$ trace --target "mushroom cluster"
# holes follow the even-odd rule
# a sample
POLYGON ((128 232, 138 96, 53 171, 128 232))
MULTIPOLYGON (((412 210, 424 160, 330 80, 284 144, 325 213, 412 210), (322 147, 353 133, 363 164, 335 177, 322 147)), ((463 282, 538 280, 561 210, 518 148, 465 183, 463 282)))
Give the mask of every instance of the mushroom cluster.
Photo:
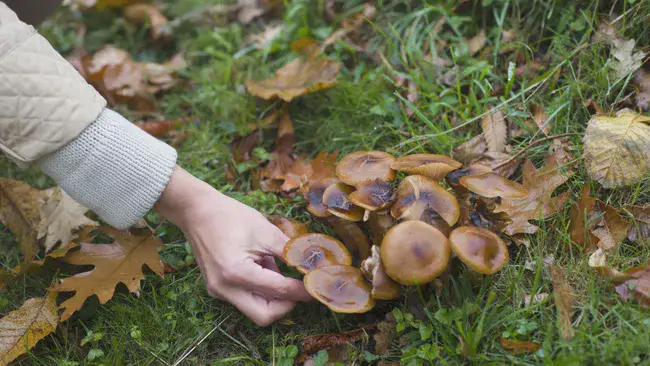
POLYGON ((344 156, 336 166, 336 177, 330 177, 311 184, 305 197, 308 202, 307 209, 313 216, 330 224, 341 240, 326 235, 293 230, 283 252, 286 262, 304 274, 304 283, 310 294, 334 311, 346 313, 361 313, 370 310, 377 300, 389 300, 399 297, 403 285, 409 286, 429 283, 448 270, 451 257, 455 256, 474 272, 482 274, 495 274, 509 261, 507 246, 500 236, 483 226, 500 221, 492 211, 501 198, 524 198, 528 193, 523 186, 495 173, 488 167, 476 164, 465 167, 459 162, 447 156, 432 154, 414 154, 397 159, 388 153, 379 151, 359 151, 344 156), (401 181, 396 182, 399 171, 406 175, 401 181))

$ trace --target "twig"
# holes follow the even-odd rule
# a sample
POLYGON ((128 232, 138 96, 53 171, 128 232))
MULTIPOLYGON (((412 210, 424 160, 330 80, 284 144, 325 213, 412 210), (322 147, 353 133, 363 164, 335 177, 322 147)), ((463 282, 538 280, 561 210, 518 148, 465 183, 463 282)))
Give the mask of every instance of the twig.
POLYGON ((550 136, 536 140, 532 142, 526 147, 521 150, 511 157, 500 164, 491 169, 495 170, 507 164, 516 159, 525 152, 531 148, 545 141, 566 137, 571 136, 579 135, 583 135, 583 133, 566 133, 557 135, 550 136))
POLYGON ((183 361, 206 339, 212 334, 215 330, 220 329, 220 325, 224 323, 230 316, 228 316, 225 318, 210 331, 197 342, 194 343, 196 344, 191 345, 189 349, 180 356, 178 360, 174 362, 172 366, 176 366, 178 365, 183 361))

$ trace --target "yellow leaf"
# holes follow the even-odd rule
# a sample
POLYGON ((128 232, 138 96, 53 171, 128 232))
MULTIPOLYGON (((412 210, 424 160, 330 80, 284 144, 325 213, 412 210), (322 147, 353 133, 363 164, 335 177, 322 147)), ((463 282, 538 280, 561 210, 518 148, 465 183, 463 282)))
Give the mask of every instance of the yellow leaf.
POLYGON ((34 258, 38 247, 37 242, 38 225, 41 220, 40 207, 44 201, 40 191, 23 182, 4 178, 0 178, 0 221, 11 230, 21 245, 22 252, 25 260, 28 261, 34 258))
POLYGON ((8 364, 21 355, 25 353, 46 336, 55 331, 59 320, 57 313, 57 308, 55 300, 56 294, 52 293, 43 298, 33 298, 28 300, 22 305, 20 309, 13 311, 0 320, 0 354, 3 364, 8 364))
POLYGON ((628 110, 622 110, 617 113, 616 117, 594 116, 589 122, 584 138, 584 161, 587 172, 591 178, 599 182, 606 188, 613 188, 631 185, 640 180, 647 177, 650 172, 650 124, 650 117, 641 115, 628 110))
POLYGON ((125 19, 136 24, 147 24, 150 28, 151 37, 153 40, 157 40, 163 37, 167 37, 171 35, 168 25, 169 21, 154 4, 137 3, 126 6, 123 10, 123 12, 125 19))

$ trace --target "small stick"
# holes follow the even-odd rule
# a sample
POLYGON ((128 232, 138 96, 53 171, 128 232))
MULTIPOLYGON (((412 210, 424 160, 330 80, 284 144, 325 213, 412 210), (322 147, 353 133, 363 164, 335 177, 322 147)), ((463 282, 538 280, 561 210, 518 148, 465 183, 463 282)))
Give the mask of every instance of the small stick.
POLYGON ((514 155, 505 161, 491 169, 495 170, 507 164, 516 159, 526 151, 542 142, 555 139, 560 138, 577 135, 583 135, 583 133, 564 133, 566 134, 561 134, 547 137, 536 140, 532 142, 526 147, 518 152, 514 155))

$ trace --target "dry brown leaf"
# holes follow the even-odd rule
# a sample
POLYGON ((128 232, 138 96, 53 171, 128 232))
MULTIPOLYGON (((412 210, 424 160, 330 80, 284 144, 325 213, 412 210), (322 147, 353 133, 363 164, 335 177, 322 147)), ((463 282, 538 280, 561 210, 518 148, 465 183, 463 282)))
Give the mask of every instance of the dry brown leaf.
POLYGON ((590 196, 590 186, 586 183, 583 187, 581 196, 571 209, 570 216, 571 221, 569 231, 571 240, 584 250, 590 251, 595 249, 599 239, 591 232, 591 228, 595 220, 595 216, 598 214, 596 205, 597 199, 590 196))
POLYGON ((390 317, 387 314, 387 320, 378 323, 377 325, 378 331, 373 335, 373 339, 375 342, 375 354, 380 355, 386 355, 390 354, 391 343, 394 338, 396 333, 395 328, 396 325, 391 314, 390 317))
POLYGON ((574 334, 574 330, 572 324, 572 318, 574 311, 573 307, 574 307, 576 300, 574 292, 575 292, 571 285, 568 283, 565 269, 555 265, 547 264, 549 269, 552 281, 554 293, 554 299, 558 313, 558 319, 562 341, 567 341, 573 338, 574 334))
POLYGON ((600 219, 592 230, 592 233, 600 240, 597 244, 598 247, 608 251, 613 251, 617 249, 619 244, 626 238, 630 227, 629 223, 620 215, 616 209, 600 201, 597 204, 598 208, 603 214, 600 219))
POLYGON ((634 72, 640 68, 646 55, 643 51, 635 51, 635 40, 633 39, 626 40, 621 38, 615 38, 610 42, 611 46, 611 56, 615 59, 610 64, 615 73, 618 78, 624 78, 629 74, 634 72))
POLYGON ((256 49, 264 49, 268 48, 277 37, 281 34, 285 27, 285 24, 277 24, 279 25, 270 26, 266 28, 261 32, 257 34, 249 35, 246 39, 245 44, 250 44, 256 49))
POLYGON ((334 349, 340 346, 345 346, 353 343, 361 339, 371 330, 375 329, 376 325, 373 324, 368 326, 364 326, 358 329, 335 333, 313 335, 305 337, 303 340, 301 349, 302 353, 297 357, 296 362, 299 363, 307 360, 314 354, 321 350, 329 350, 334 349))
POLYGON ((147 265, 152 271, 162 277, 164 276, 164 268, 157 249, 164 245, 160 239, 151 235, 136 235, 103 226, 100 231, 116 240, 110 244, 97 244, 81 243, 81 249, 66 255, 65 260, 71 264, 80 265, 93 265, 94 269, 64 279, 51 289, 59 292, 70 291, 76 293, 59 306, 65 310, 61 315, 61 320, 65 321, 76 311, 80 309, 87 298, 93 295, 97 296, 102 305, 112 298, 117 284, 122 283, 132 292, 139 292, 140 282, 144 277, 142 265, 147 265))
POLYGON ((650 117, 644 116, 628 110, 620 110, 615 117, 593 116, 589 122, 584 138, 584 164, 590 177, 599 182, 606 188, 613 188, 631 185, 648 176, 650 172, 650 124, 650 117))
POLYGON ((494 172, 503 176, 509 178, 514 174, 519 167, 523 161, 523 159, 511 159, 512 156, 508 153, 496 152, 485 152, 482 158, 475 162, 477 163, 485 165, 491 168, 494 172))
POLYGON ((282 1, 274 0, 237 0, 237 5, 239 9, 237 16, 238 21, 243 24, 248 24, 256 18, 261 16, 270 11, 282 5, 283 3, 282 1))
POLYGON ((457 147, 452 151, 452 155, 454 159, 461 162, 465 165, 471 164, 477 161, 482 158, 484 154, 487 150, 487 145, 483 134, 480 134, 463 143, 457 147))
POLYGON ((489 151, 496 152, 504 152, 505 150, 507 139, 507 125, 505 117, 503 113, 499 111, 496 111, 485 116, 482 120, 481 125, 484 137, 489 151))
POLYGON ((170 37, 171 35, 170 29, 168 25, 169 21, 154 4, 140 3, 136 3, 126 6, 123 10, 123 14, 126 20, 139 25, 145 24, 149 26, 152 39, 157 40, 164 38, 170 37))
POLYGON ((644 111, 648 111, 650 108, 650 73, 649 73, 642 69, 640 69, 635 72, 632 82, 639 88, 636 98, 637 107, 638 107, 644 111))
POLYGON ((36 345, 39 341, 55 331, 59 320, 56 303, 56 293, 50 293, 42 298, 32 298, 28 300, 18 309, 11 312, 0 320, 0 356, 3 364, 7 365, 21 355, 25 353, 36 345))
POLYGON ((510 235, 525 233, 531 234, 536 232, 539 228, 528 221, 547 218, 559 211, 570 196, 570 192, 563 193, 555 197, 551 197, 554 191, 567 180, 572 173, 571 171, 563 172, 558 162, 558 153, 546 157, 544 167, 538 171, 528 159, 525 163, 523 169, 523 185, 528 191, 528 197, 521 199, 502 199, 501 203, 496 206, 495 212, 502 212, 508 214, 509 220, 504 232, 510 235))
POLYGON ((40 209, 41 221, 38 227, 38 238, 45 238, 44 245, 46 253, 50 252, 59 242, 66 245, 75 237, 73 231, 83 226, 97 226, 100 224, 84 216, 88 209, 75 201, 66 193, 56 186, 43 192, 47 199, 40 209))
POLYGON ((501 346, 507 351, 512 354, 517 355, 525 353, 535 352, 540 349, 541 345, 530 341, 512 341, 507 339, 503 337, 500 337, 501 346))
POLYGON ((487 39, 486 34, 484 29, 482 29, 478 34, 471 38, 466 40, 465 42, 466 48, 467 46, 469 56, 473 56, 481 50, 485 46, 487 39))
POLYGON ((534 109, 533 115, 533 119, 535 123, 538 127, 545 135, 549 135, 550 128, 548 124, 547 125, 547 121, 549 117, 547 113, 546 113, 541 105, 536 105, 534 109))
POLYGON ((646 242, 650 240, 650 203, 642 206, 633 205, 624 207, 624 210, 628 212, 633 216, 634 220, 630 228, 628 235, 628 239, 632 241, 641 242, 646 242))
POLYGON ((338 84, 335 79, 338 75, 341 65, 338 61, 324 58, 311 57, 309 58, 299 58, 292 61, 276 71, 275 76, 268 79, 257 81, 250 79, 245 82, 248 90, 252 95, 266 99, 280 98, 286 102, 289 102, 299 96, 315 91, 330 88, 338 84))
POLYGON ((35 189, 23 182, 5 178, 0 178, 0 221, 14 234, 21 246, 22 253, 25 261, 32 260, 35 256, 38 249, 38 229, 41 219, 40 212, 40 208, 44 202, 44 198, 39 190, 35 189))
POLYGON ((361 26, 365 23, 367 19, 370 20, 374 18, 378 10, 372 5, 368 4, 364 4, 364 8, 363 10, 352 15, 342 21, 342 28, 335 31, 322 43, 322 50, 335 43, 339 39, 345 37, 350 33, 358 31, 361 26))

